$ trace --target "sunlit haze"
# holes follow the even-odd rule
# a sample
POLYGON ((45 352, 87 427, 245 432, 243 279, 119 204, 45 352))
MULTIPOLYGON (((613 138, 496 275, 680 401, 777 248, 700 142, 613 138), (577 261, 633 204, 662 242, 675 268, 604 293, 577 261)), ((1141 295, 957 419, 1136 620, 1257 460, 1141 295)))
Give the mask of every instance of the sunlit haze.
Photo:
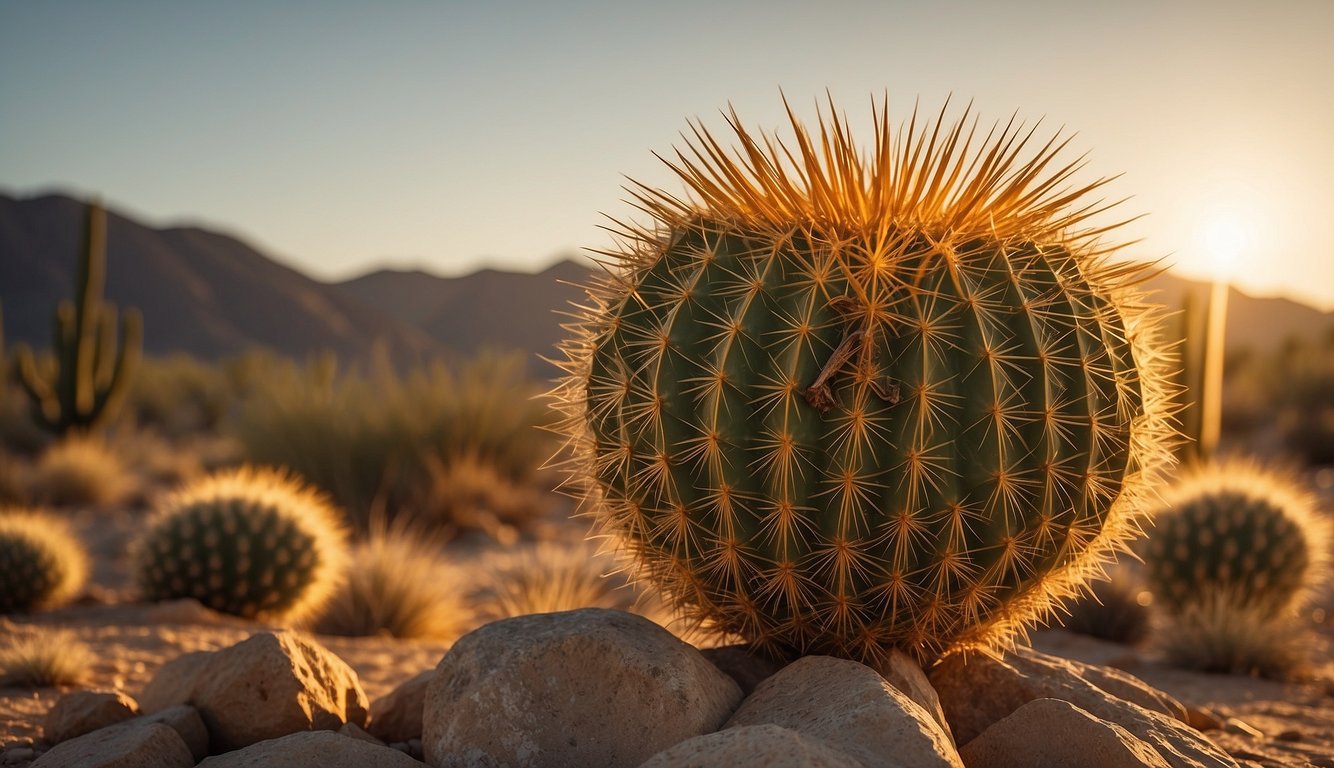
POLYGON ((485 265, 535 270, 564 255, 610 246, 604 216, 635 217, 621 188, 627 178, 679 189, 652 152, 669 153, 692 117, 723 135, 721 111, 730 103, 750 127, 775 128, 783 121, 780 89, 809 123, 827 90, 853 124, 869 119, 871 97, 889 93, 892 114, 906 118, 916 100, 931 113, 952 93, 956 116, 969 101, 985 123, 1018 118, 1075 134, 1069 158, 1089 153, 1083 180, 1122 174, 1105 189, 1124 218, 1147 214, 1121 231, 1134 258, 1162 258, 1188 276, 1208 277, 1225 267, 1239 287, 1260 295, 1284 294, 1334 309, 1334 53, 1334 2, 1173 2, 728 2, 292 3, 0 2, 0 192, 24 196, 52 190, 100 195, 112 206, 155 225, 195 222, 240 235, 272 256, 328 280, 386 265, 460 274, 485 265))

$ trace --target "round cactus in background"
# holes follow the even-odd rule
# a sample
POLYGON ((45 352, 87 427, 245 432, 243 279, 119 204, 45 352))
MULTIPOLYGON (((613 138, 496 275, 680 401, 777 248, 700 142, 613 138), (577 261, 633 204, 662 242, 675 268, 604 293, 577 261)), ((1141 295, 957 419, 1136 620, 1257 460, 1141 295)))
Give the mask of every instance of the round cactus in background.
POLYGON ((243 468, 217 474, 190 484, 167 499, 135 547, 136 573, 143 594, 151 600, 192 597, 212 609, 245 617, 297 623, 321 607, 341 579, 346 558, 346 534, 339 515, 322 494, 276 470, 243 468))
POLYGON ((82 588, 87 572, 87 557, 84 546, 69 530, 63 520, 48 513, 14 508, 0 510, 0 614, 29 612, 57 607, 68 601, 82 588))
POLYGON ((567 378, 557 391, 587 503, 690 619, 781 653, 823 653, 871 661, 898 647, 926 660, 957 644, 1002 645, 1084 585, 1135 532, 1146 488, 1170 457, 1163 363, 1153 312, 1132 287, 1142 268, 1115 260, 1090 217, 1103 207, 1087 197, 1104 182, 1068 188, 1081 164, 1058 162, 1063 140, 1030 145, 1034 132, 1010 123, 979 139, 969 118, 892 128, 884 103, 873 105, 874 133, 862 146, 832 104, 814 132, 791 116, 792 140, 746 130, 733 112, 728 122, 740 147, 731 153, 702 126, 668 164, 686 184, 685 196, 638 186, 634 203, 652 222, 623 225, 573 338, 565 343, 567 378))
POLYGON ((1147 577, 1156 603, 1176 613, 1211 602, 1251 607, 1273 615, 1294 607, 1327 576, 1329 526, 1318 513, 1315 498, 1294 479, 1247 461, 1234 459, 1205 465, 1189 472, 1165 492, 1161 511, 1156 515, 1153 530, 1143 546, 1147 577))

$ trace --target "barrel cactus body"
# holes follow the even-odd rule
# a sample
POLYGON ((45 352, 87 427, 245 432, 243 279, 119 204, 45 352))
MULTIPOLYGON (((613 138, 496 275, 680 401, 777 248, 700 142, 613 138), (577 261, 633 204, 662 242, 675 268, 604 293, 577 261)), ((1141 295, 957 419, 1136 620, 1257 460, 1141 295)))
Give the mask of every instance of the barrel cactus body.
POLYGON ((1177 614, 1210 602, 1249 607, 1273 615, 1294 607, 1327 577, 1329 526, 1319 514, 1313 497, 1290 477, 1242 460, 1227 460, 1193 469, 1165 492, 1162 510, 1155 517, 1154 527, 1143 548, 1146 572, 1156 603, 1177 614))
POLYGON ((85 549, 60 518, 38 511, 12 508, 0 510, 0 614, 21 613, 57 607, 72 598, 83 586, 87 571, 87 557, 85 549))
POLYGON ((189 485, 165 501, 153 523, 136 544, 135 556, 139 585, 149 600, 193 597, 212 609, 245 617, 297 622, 308 617, 323 605, 341 578, 347 557, 344 529, 338 514, 323 496, 278 471, 244 468, 215 475, 189 485))
POLYGON ((1162 364, 1150 312, 1125 284, 1133 268, 1111 266, 1093 245, 1094 232, 1076 229, 1088 211, 1063 184, 1073 169, 1041 175, 1057 150, 1053 142, 1023 161, 1023 133, 1007 127, 972 149, 961 125, 892 132, 882 105, 870 154, 863 154, 839 118, 828 117, 815 138, 793 118, 796 146, 749 133, 731 116, 741 150, 729 156, 704 128, 672 165, 690 189, 686 199, 642 188, 636 202, 655 219, 651 226, 627 226, 566 352, 569 375, 559 393, 590 506, 691 619, 780 652, 823 653, 872 660, 897 647, 928 660, 957 643, 1001 644, 1085 583, 1135 530, 1144 486, 1167 459, 1162 364))

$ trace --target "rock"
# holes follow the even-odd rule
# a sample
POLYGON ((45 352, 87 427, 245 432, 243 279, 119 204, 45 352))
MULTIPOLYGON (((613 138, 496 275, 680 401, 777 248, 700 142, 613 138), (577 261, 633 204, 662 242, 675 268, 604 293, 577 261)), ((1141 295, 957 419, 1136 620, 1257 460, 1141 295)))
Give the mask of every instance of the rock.
POLYGON ((776 725, 766 724, 731 728, 686 740, 650 758, 640 768, 732 768, 736 766, 765 766, 769 768, 863 768, 863 764, 825 742, 776 725))
POLYGON ((427 763, 438 768, 484 765, 541 766, 598 766, 631 768, 678 742, 718 729, 742 697, 738 685, 687 644, 647 619, 620 611, 593 608, 566 612, 522 616, 491 623, 461 638, 443 658, 427 687, 423 713, 423 748, 427 763))
POLYGON ((138 697, 138 702, 142 711, 152 713, 188 702, 198 673, 215 652, 209 651, 196 651, 182 654, 160 667, 138 697))
POLYGON ((369 733, 353 723, 346 723, 338 729, 337 733, 341 735, 356 739, 380 746, 387 746, 384 742, 369 733))
POLYGON ((926 711, 952 740, 952 736, 937 694, 926 675, 918 663, 902 651, 894 649, 887 660, 876 667, 876 671, 898 690, 905 694, 926 711))
POLYGON ((370 706, 370 722, 367 729, 370 734, 386 742, 403 742, 422 736, 422 714, 427 685, 435 673, 435 669, 422 672, 401 684, 388 694, 375 700, 370 706))
POLYGON ((224 752, 239 749, 257 742, 308 730, 336 730, 347 721, 364 726, 369 705, 353 670, 332 653, 308 639, 286 630, 258 633, 236 645, 215 652, 189 655, 163 667, 144 690, 144 699, 152 702, 153 708, 189 703, 198 709, 209 732, 212 752, 224 752))
POLYGON ((1264 739, 1264 733, 1244 721, 1234 717, 1229 717, 1222 724, 1223 730, 1228 733, 1246 736, 1257 739, 1264 739))
POLYGON ((1236 766, 1235 761, 1186 725, 1169 715, 1114 696, 1078 674, 1083 665, 1038 653, 1012 654, 1003 661, 981 652, 949 654, 931 669, 929 679, 938 694, 957 743, 962 748, 983 731, 1029 702, 1041 698, 1053 698, 1071 703, 1100 719, 1116 724, 1152 747, 1172 766, 1236 766))
POLYGON ((189 749, 176 731, 170 727, 159 723, 142 723, 129 721, 107 727, 64 741, 45 753, 31 764, 35 768, 193 768, 195 761, 189 749))
POLYGON ((210 757, 199 764, 199 768, 269 768, 279 766, 283 768, 421 768, 421 763, 394 749, 330 731, 315 731, 297 733, 274 739, 262 741, 241 749, 210 757))
POLYGON ((177 705, 163 710, 136 718, 135 722, 159 723, 175 729, 191 752, 196 761, 202 760, 209 752, 209 733, 199 713, 194 707, 187 705, 177 705))
POLYGON ((773 724, 825 742, 868 766, 963 767, 962 763, 948 735, 935 722, 928 712, 869 667, 855 662, 823 656, 807 656, 796 661, 760 684, 729 719, 726 727, 773 724))
POLYGON ((784 663, 755 654, 747 643, 700 650, 701 654, 719 669, 730 676, 739 686, 744 696, 748 696, 758 684, 782 668, 784 663))
POLYGON ((130 719, 138 714, 139 708, 134 700, 120 691, 98 691, 82 690, 67 694, 59 699, 46 714, 43 726, 45 739, 53 745, 107 726, 130 719))
POLYGON ((1204 707, 1187 706, 1185 722, 1193 728, 1202 732, 1222 728, 1222 719, 1215 713, 1204 707))
POLYGON ((1042 698, 1024 704, 1008 716, 993 724, 961 749, 960 753, 968 768, 1044 768, 1048 766, 1085 766, 1089 768, 1169 768, 1167 764, 1155 750, 1119 726, 1099 719, 1070 703, 1054 699, 1042 698))

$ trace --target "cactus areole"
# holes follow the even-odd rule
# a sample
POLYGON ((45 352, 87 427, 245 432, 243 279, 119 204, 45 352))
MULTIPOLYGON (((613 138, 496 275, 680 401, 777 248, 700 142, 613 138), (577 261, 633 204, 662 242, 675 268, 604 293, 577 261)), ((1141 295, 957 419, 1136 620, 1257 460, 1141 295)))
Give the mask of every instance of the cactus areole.
POLYGON ((1085 198, 1104 181, 1072 190, 1066 186, 1083 164, 1055 162, 1064 140, 1032 145, 1033 132, 1011 124, 980 137, 974 121, 912 123, 892 130, 884 102, 873 105, 874 133, 869 147, 860 147, 832 104, 811 133, 789 111, 793 139, 748 132, 733 112, 728 123, 740 147, 729 152, 700 125, 669 165, 688 187, 684 198, 641 186, 631 193, 652 224, 623 226, 565 352, 568 375, 559 392, 588 506, 690 620, 779 653, 824 653, 873 662, 895 647, 928 661, 957 644, 1000 646, 1079 590, 1135 532, 1145 487, 1168 458, 1161 363, 1150 311, 1130 286, 1142 268, 1115 261, 1089 218, 1108 207, 1085 198))

